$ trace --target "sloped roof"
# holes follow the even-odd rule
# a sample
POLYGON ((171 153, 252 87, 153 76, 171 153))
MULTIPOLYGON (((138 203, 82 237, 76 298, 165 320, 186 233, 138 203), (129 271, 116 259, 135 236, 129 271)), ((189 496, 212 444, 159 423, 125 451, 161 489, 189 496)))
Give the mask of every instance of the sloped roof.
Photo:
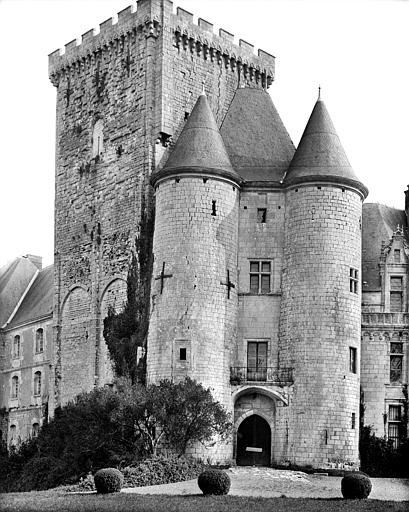
POLYGON ((237 90, 223 121, 220 131, 233 166, 245 181, 266 181, 281 182, 295 152, 295 148, 285 127, 274 105, 270 96, 266 91, 248 87, 237 90))
POLYGON ((325 105, 323 101, 319 99, 315 105, 291 163, 284 181, 284 185, 289 185, 320 180, 328 181, 352 186, 359 189, 365 198, 369 191, 357 178, 349 162, 325 105))
POLYGON ((24 257, 19 257, 0 268, 0 328, 7 321, 23 295, 38 269, 36 265, 28 258, 24 257))
POLYGON ((239 176, 233 168, 206 96, 203 92, 199 97, 184 127, 177 140, 172 152, 171 152, 165 165, 162 169, 153 174, 151 180, 153 185, 160 179, 166 176, 183 173, 205 174, 210 173, 227 177, 237 182, 241 181, 239 176))
POLYGON ((52 264, 40 271, 30 289, 21 304, 15 315, 7 328, 12 328, 17 326, 52 314, 53 308, 53 286, 54 268, 52 264))
POLYGON ((363 291, 376 291, 381 289, 379 273, 379 267, 382 242, 388 243, 394 231, 398 225, 406 228, 406 217, 404 211, 376 203, 364 203, 362 217, 362 279, 365 283, 363 287, 363 291))

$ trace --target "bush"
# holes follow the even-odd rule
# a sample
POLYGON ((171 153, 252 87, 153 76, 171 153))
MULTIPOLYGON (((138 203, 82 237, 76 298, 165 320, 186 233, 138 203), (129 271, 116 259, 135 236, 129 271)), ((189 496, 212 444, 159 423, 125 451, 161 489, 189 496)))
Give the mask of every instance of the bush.
POLYGON ((75 489, 77 492, 77 490, 84 491, 95 491, 95 484, 93 475, 90 473, 85 477, 80 479, 80 480, 75 489))
POLYGON ((124 476, 124 487, 136 487, 154 485, 184 481, 195 478, 204 470, 205 465, 197 460, 173 456, 166 457, 162 456, 154 456, 143 461, 132 467, 126 467, 122 469, 124 476))
POLYGON ((230 487, 230 478, 224 471, 215 469, 210 469, 201 473, 198 478, 198 485, 204 495, 221 495, 228 494, 230 487))
POLYGON ((94 478, 95 487, 98 493, 111 493, 118 492, 121 490, 124 479, 123 474, 118 469, 112 468, 105 468, 101 469, 95 473, 94 478))
POLYGON ((377 437, 370 426, 365 426, 360 428, 360 434, 359 447, 361 463, 361 469, 372 477, 392 477, 409 478, 409 466, 407 462, 409 455, 409 439, 402 439, 399 445, 398 449, 394 449, 392 441, 382 437, 377 437))
POLYGON ((369 477, 362 473, 352 473, 347 475, 342 479, 341 484, 341 491, 344 498, 349 499, 366 499, 369 495, 372 489, 372 485, 369 477))
POLYGON ((16 484, 18 491, 29 491, 33 489, 40 490, 44 490, 49 488, 58 486, 65 479, 64 469, 58 459, 51 457, 43 457, 39 456, 33 458, 26 463, 23 468, 20 476, 16 484))

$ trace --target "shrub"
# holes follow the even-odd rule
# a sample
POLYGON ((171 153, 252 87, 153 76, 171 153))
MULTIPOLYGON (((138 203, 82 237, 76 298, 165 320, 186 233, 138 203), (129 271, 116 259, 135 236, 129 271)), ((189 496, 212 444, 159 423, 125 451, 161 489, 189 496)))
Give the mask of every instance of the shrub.
POLYGON ((100 470, 95 473, 94 478, 95 487, 98 493, 111 493, 118 492, 121 490, 124 478, 122 473, 118 469, 112 468, 105 468, 100 470))
POLYGON ((79 483, 77 485, 75 490, 77 490, 77 488, 82 491, 95 491, 95 484, 93 475, 90 473, 85 477, 80 479, 79 483))
POLYGON ((126 467, 122 469, 124 476, 124 487, 136 487, 154 485, 184 481, 195 478, 204 470, 205 465, 197 460, 173 456, 168 457, 160 456, 154 456, 139 463, 132 467, 126 467))
POLYGON ((369 495, 372 489, 372 485, 369 477, 363 473, 352 473, 347 475, 342 479, 341 484, 341 491, 344 498, 349 499, 366 499, 369 495))
POLYGON ((204 495, 221 495, 228 494, 230 487, 230 478, 224 471, 215 469, 208 469, 201 473, 198 478, 198 485, 204 495))
POLYGON ((370 426, 365 426, 360 428, 360 438, 359 445, 361 464, 361 468, 372 477, 394 477, 409 478, 409 466, 407 462, 409 455, 409 439, 402 439, 399 445, 398 449, 394 449, 392 441, 382 437, 377 437, 370 426))

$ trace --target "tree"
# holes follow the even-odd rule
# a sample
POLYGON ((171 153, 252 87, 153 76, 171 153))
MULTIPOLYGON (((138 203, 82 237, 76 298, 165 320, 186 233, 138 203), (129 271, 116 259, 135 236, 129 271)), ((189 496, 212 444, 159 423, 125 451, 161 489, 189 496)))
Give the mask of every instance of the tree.
POLYGON ((169 445, 180 455, 184 454, 189 444, 197 442, 214 445, 216 435, 221 443, 226 441, 231 434, 232 426, 229 415, 221 404, 213 399, 210 389, 206 389, 199 383, 187 377, 185 380, 175 384, 165 380, 161 382, 158 387, 160 391, 159 396, 166 399, 164 411, 166 415, 161 426, 169 445))

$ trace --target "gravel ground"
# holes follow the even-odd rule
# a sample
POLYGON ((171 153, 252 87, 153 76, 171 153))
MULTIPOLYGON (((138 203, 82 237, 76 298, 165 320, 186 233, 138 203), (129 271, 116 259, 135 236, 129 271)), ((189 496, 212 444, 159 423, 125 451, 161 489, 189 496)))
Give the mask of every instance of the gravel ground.
MULTIPOLYGON (((231 479, 230 495, 245 496, 276 497, 286 496, 292 498, 341 498, 341 477, 310 475, 302 472, 286 470, 276 470, 271 468, 241 467, 226 470, 231 479)), ((409 500, 409 479, 379 478, 371 478, 372 484, 372 491, 369 497, 371 499, 399 501, 409 500)), ((196 479, 177 483, 124 489, 121 491, 127 493, 148 494, 179 495, 188 495, 201 494, 196 479)))

